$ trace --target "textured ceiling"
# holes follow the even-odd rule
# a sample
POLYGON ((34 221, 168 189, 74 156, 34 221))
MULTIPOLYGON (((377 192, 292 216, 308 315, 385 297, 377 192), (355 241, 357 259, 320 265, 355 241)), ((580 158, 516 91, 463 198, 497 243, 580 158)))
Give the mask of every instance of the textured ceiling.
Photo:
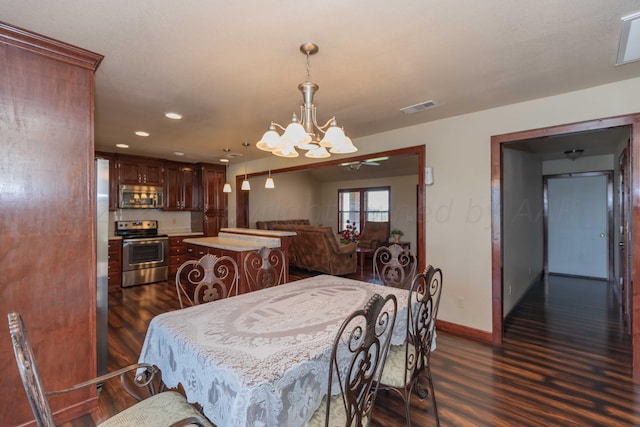
POLYGON ((241 153, 244 139, 251 143, 250 159, 270 155, 255 148, 255 144, 272 120, 286 125, 303 100, 296 86, 306 78, 305 57, 297 50, 304 41, 317 42, 321 51, 311 58, 311 80, 321 86, 315 98, 321 123, 334 116, 358 146, 358 137, 438 119, 640 76, 640 62, 614 67, 622 17, 640 9, 638 0, 487 0, 483 1, 387 0, 349 1, 235 1, 193 0, 185 2, 158 0, 151 2, 124 0, 95 1, 79 0, 0 0, 3 21, 105 55, 96 75, 96 148, 104 151, 146 155, 189 161, 218 161, 225 147, 241 153), (434 99, 440 106, 408 116, 399 108, 434 99), (185 115, 182 121, 169 121, 162 114, 171 110, 185 115), (145 139, 134 135, 136 129, 151 132, 145 139), (115 149, 115 143, 129 144, 129 150, 115 149), (174 151, 185 152, 184 158, 175 157, 174 151))

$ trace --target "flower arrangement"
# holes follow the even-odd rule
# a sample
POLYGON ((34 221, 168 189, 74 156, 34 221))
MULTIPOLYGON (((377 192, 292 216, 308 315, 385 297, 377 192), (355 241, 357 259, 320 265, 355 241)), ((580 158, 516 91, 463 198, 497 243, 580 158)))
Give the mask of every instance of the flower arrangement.
POLYGON ((357 228, 356 223, 351 223, 350 220, 346 220, 346 225, 342 233, 340 241, 341 243, 345 244, 353 242, 356 243, 359 241, 360 235, 357 228))

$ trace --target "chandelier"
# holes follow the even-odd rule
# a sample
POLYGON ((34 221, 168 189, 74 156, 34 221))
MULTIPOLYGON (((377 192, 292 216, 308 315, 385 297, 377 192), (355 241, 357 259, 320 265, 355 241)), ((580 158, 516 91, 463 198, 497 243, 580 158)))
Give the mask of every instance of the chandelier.
POLYGON ((286 128, 275 122, 271 122, 268 130, 256 145, 260 149, 281 157, 294 158, 299 156, 297 149, 307 150, 304 157, 313 158, 325 158, 330 157, 330 153, 337 154, 353 153, 357 151, 350 138, 346 136, 342 128, 338 127, 335 117, 330 118, 323 126, 318 124, 316 118, 316 108, 313 103, 313 97, 319 86, 310 81, 310 71, 309 60, 310 56, 316 54, 319 49, 315 43, 305 43, 300 46, 300 51, 306 55, 306 65, 307 77, 305 82, 297 85, 302 94, 304 103, 300 108, 300 121, 294 112, 291 122, 286 128), (282 135, 277 134, 276 127, 284 131, 282 135))

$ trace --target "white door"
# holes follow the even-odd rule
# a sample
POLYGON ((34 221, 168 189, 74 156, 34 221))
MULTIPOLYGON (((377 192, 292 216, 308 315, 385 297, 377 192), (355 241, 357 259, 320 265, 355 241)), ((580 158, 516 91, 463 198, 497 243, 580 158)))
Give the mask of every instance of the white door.
POLYGON ((547 179, 548 225, 547 249, 548 259, 548 272, 608 279, 607 197, 607 175, 579 176, 551 178, 547 179))

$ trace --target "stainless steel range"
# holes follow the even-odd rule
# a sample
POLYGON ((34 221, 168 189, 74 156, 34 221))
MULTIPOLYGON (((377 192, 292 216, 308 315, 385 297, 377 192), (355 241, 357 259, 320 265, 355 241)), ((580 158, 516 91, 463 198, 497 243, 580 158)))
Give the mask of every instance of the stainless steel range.
POLYGON ((168 265, 169 257, 168 236, 158 234, 158 222, 154 220, 142 220, 138 221, 115 221, 115 234, 123 237, 122 256, 122 286, 125 287, 168 280, 168 265))

